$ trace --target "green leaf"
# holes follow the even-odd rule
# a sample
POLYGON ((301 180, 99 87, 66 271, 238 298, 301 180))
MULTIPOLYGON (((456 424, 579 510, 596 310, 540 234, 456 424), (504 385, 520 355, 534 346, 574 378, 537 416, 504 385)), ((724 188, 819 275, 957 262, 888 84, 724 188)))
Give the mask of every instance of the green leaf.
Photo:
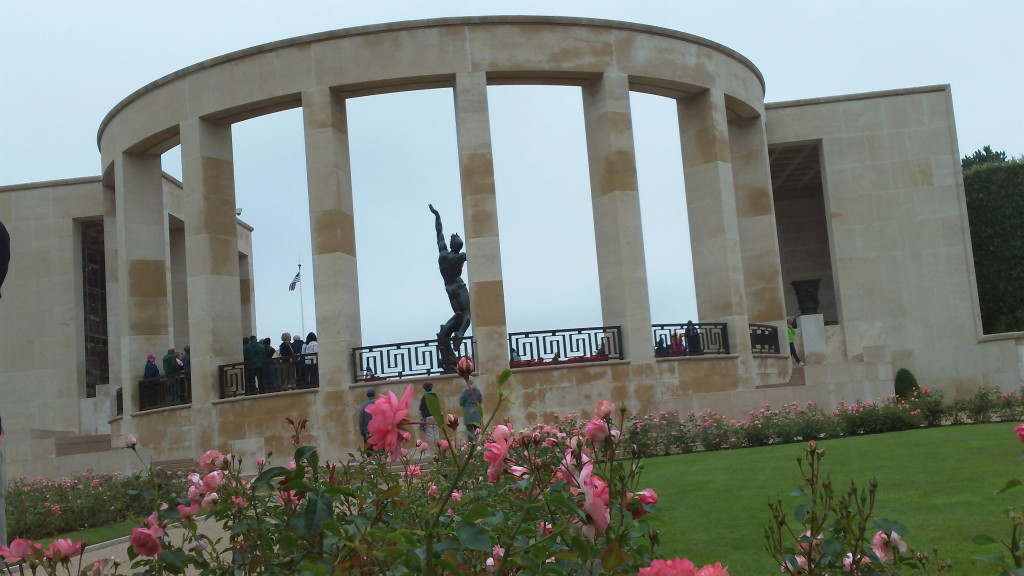
POLYGON ((478 503, 470 508, 468 511, 460 511, 464 522, 475 522, 489 516, 492 512, 490 507, 482 503, 478 503))
POLYGON ((845 548, 843 542, 831 539, 826 539, 821 542, 822 551, 831 558, 835 559, 842 558, 845 554, 845 548))
POLYGON ((333 512, 331 499, 326 498, 321 498, 319 494, 315 493, 309 493, 305 499, 305 506, 301 514, 291 519, 289 524, 297 535, 302 536, 311 536, 322 532, 322 524, 326 521, 333 520, 333 512))
POLYGON ((265 470, 260 474, 257 477, 252 483, 253 486, 268 486, 272 479, 287 475, 290 471, 286 468, 277 466, 265 470))
POLYGON ((186 564, 186 553, 180 549, 170 549, 166 550, 162 550, 159 554, 159 558, 169 566, 173 568, 172 572, 177 573, 182 573, 186 564))
POLYGON ((311 457, 316 457, 315 455, 317 450, 315 446, 302 446, 297 448, 294 454, 294 460, 297 464, 308 460, 311 466, 316 466, 315 460, 310 460, 311 457))
POLYGON ((794 513, 794 517, 798 522, 803 523, 806 516, 811 510, 811 506, 807 504, 799 504, 795 509, 794 513))
POLYGON ((986 534, 979 534, 972 537, 972 542, 977 545, 985 545, 989 544, 998 543, 998 541, 992 537, 986 534))
POLYGON ((605 570, 612 571, 629 560, 629 554, 623 550, 619 546, 616 542, 610 542, 602 553, 600 557, 603 566, 605 570))
POLYGON ((503 385, 504 383, 508 381, 512 374, 511 369, 504 369, 498 376, 497 381, 499 385, 503 385))
POLYGON ((380 499, 383 500, 395 498, 401 494, 402 488, 401 484, 396 484, 391 486, 380 494, 380 499))
POLYGON ((985 556, 977 556, 973 558, 984 562, 1001 566, 1008 570, 1012 567, 1000 556, 996 555, 987 555, 985 556))
POLYGON ((471 550, 491 552, 492 547, 490 536, 487 531, 478 525, 471 523, 462 523, 456 529, 456 534, 463 546, 471 550))
POLYGON ((905 526, 898 522, 884 518, 878 518, 874 520, 875 529, 888 533, 895 532, 904 538, 909 532, 905 526))
POLYGON ((1002 488, 995 492, 995 494, 1001 494, 1011 489, 1021 485, 1022 481, 1019 479, 1010 479, 1002 488))
POLYGON ((441 426, 445 426, 443 415, 441 409, 439 400, 436 394, 425 394, 426 404, 429 411, 434 420, 435 425, 441 426))

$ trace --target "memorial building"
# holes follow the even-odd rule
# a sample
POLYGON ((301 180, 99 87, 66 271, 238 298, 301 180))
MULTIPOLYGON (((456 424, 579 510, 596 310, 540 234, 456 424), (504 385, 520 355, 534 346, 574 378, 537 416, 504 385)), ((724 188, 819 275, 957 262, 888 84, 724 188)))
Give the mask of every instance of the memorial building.
POLYGON ((332 31, 257 46, 201 62, 155 81, 123 99, 99 125, 99 177, 0 186, 0 218, 11 232, 13 258, 0 305, 0 332, 9 344, 0 373, 9 475, 59 475, 72 470, 129 468, 122 438, 132 433, 155 462, 187 461, 214 447, 253 460, 267 452, 290 453, 283 417, 310 419, 308 438, 331 460, 357 449, 356 410, 371 382, 379 392, 429 380, 456 392, 462 380, 438 372, 435 354, 362 341, 346 101, 352 98, 420 89, 450 89, 455 114, 463 214, 446 214, 448 226, 464 230, 472 324, 462 348, 475 358, 477 384, 493 402, 495 376, 511 366, 506 414, 518 427, 585 410, 606 398, 637 412, 712 410, 736 418, 764 404, 879 400, 893 393, 894 371, 908 367, 920 381, 953 397, 984 385, 1019 386, 1024 338, 982 332, 950 86, 927 86, 766 104, 764 79, 753 62, 725 46, 681 32, 633 23, 574 18, 501 16, 403 22, 332 31), (486 88, 511 83, 577 86, 582 97, 603 327, 544 335, 507 332, 497 201, 486 88), (259 332, 253 304, 251 228, 236 217, 231 124, 287 109, 302 109, 319 344, 316 385, 255 395, 246 380, 241 338, 259 332), (651 323, 629 93, 657 95, 676 101, 691 239, 698 314, 686 354, 657 353, 687 327, 651 323), (146 353, 191 346, 190 378, 164 384, 187 387, 186 402, 165 402, 140 383, 146 353), (181 145, 182 181, 163 173, 160 154, 181 145), (802 367, 790 358, 786 322, 796 316, 802 367))

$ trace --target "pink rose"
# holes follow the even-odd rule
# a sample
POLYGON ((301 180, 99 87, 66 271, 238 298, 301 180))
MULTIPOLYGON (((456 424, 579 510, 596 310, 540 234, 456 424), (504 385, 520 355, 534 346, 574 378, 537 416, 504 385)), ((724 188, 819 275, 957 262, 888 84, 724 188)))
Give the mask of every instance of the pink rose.
POLYGON ((212 492, 207 494, 202 498, 201 503, 201 508, 211 510, 219 499, 217 492, 212 492))
POLYGON ((209 450, 201 456, 198 462, 199 468, 208 473, 212 472, 218 468, 223 459, 223 454, 216 450, 209 450))
POLYGON ((610 430, 607 422, 601 419, 596 418, 589 421, 583 434, 595 445, 602 443, 610 434, 610 430))
POLYGON ((0 555, 10 564, 17 563, 23 559, 33 555, 36 551, 40 550, 40 545, 34 543, 30 540, 26 539, 17 539, 10 543, 10 547, 0 546, 0 555))
POLYGON ((391 390, 381 396, 365 410, 372 416, 368 425, 369 437, 369 444, 375 449, 381 449, 390 455, 391 462, 398 461, 402 445, 408 442, 411 437, 410 433, 402 428, 410 422, 407 418, 410 403, 414 394, 413 387, 408 385, 400 400, 391 390))
POLYGON ((417 465, 409 465, 406 469, 405 475, 408 477, 417 477, 422 475, 421 467, 417 465))
POLYGON ((73 542, 69 539, 56 539, 51 542, 50 546, 45 553, 45 556, 57 562, 80 555, 83 547, 83 542, 73 542))
POLYGON ((495 441, 507 440, 511 435, 511 431, 508 426, 502 425, 496 425, 493 430, 491 434, 491 439, 495 441))
POLYGON ((853 553, 847 553, 843 559, 844 570, 849 573, 858 574, 862 568, 866 567, 870 563, 870 559, 862 555, 855 563, 853 553))
POLYGON ((437 496, 438 491, 438 487, 433 482, 431 483, 430 483, 428 487, 428 491, 427 495, 432 498, 437 496))
POLYGON ((616 411, 616 404, 606 400, 600 400, 595 410, 594 415, 595 418, 602 419, 606 418, 616 411))
POLYGON ((256 464, 258 468, 262 468, 264 467, 266 463, 266 459, 264 457, 260 457, 256 459, 256 464))
POLYGON ((797 563, 795 567, 789 562, 784 562, 780 567, 780 571, 784 572, 788 571, 792 573, 805 573, 808 569, 808 562, 806 557, 802 556, 795 556, 797 563))
POLYGON ((450 443, 447 440, 441 439, 438 442, 438 447, 440 451, 445 452, 449 451, 450 447, 450 443))
POLYGON ((195 517, 199 510, 200 506, 198 502, 196 502, 187 507, 180 503, 177 507, 178 511, 182 520, 188 520, 195 517))
POLYGON ((216 491, 223 481, 223 472, 219 470, 216 470, 206 475, 202 480, 202 490, 207 493, 216 491))
POLYGON ((721 566, 721 564, 716 562, 714 565, 706 565, 696 572, 696 576, 729 576, 726 568, 721 566))
POLYGON ((508 453, 509 447, 507 440, 500 440, 485 445, 484 450, 483 459, 490 463, 487 473, 488 481, 492 484, 497 484, 505 468, 505 459, 508 453))
POLYGON ((155 557, 162 549, 161 541, 148 530, 144 528, 134 528, 129 538, 129 542, 134 552, 140 556, 155 557))
POLYGON ((642 504, 647 505, 655 505, 658 501, 658 494, 652 489, 648 488, 634 494, 638 497, 642 504))
POLYGON ((125 437, 125 447, 134 450, 136 447, 138 442, 135 436, 130 434, 125 437))
POLYGON ((458 360, 456 367, 456 372, 468 383, 470 377, 475 369, 473 361, 469 358, 464 356, 458 360))
POLYGON ((588 474, 584 481, 584 504, 583 509, 590 518, 590 523, 585 528, 585 533, 591 541, 605 532, 610 522, 609 497, 609 491, 607 485, 600 477, 588 474), (591 526, 592 530, 588 530, 591 526))
POLYGON ((164 535, 164 531, 158 512, 153 512, 145 521, 150 532, 156 537, 160 537, 164 535))
POLYGON ((696 568, 690 560, 677 558, 673 560, 654 560, 649 567, 641 568, 638 572, 638 576, 696 576, 696 568))
POLYGON ((894 532, 887 534, 879 530, 874 536, 872 540, 872 551, 876 554, 880 561, 887 562, 894 560, 894 551, 901 554, 906 552, 907 546, 898 533, 894 532))
POLYGON ((1016 425, 1014 429, 1019 439, 1023 442, 1024 442, 1024 424, 1016 425))

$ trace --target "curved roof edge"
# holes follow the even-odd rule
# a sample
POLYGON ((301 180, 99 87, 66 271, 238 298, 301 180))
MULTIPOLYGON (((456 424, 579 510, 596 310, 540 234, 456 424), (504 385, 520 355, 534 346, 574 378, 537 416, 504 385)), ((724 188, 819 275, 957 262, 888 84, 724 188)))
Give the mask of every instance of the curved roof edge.
POLYGON ((658 26, 611 20, 588 18, 551 16, 507 16, 450 17, 404 21, 360 26, 304 35, 253 46, 202 61, 164 76, 136 90, 116 104, 103 118, 97 131, 97 146, 99 147, 103 133, 112 118, 138 98, 161 86, 201 70, 238 59, 299 44, 349 37, 412 29, 451 26, 503 24, 540 24, 574 26, 591 26, 627 30, 668 37, 701 45, 724 54, 738 61, 751 70, 762 86, 762 91, 766 88, 763 75, 749 59, 732 49, 702 37, 658 26))

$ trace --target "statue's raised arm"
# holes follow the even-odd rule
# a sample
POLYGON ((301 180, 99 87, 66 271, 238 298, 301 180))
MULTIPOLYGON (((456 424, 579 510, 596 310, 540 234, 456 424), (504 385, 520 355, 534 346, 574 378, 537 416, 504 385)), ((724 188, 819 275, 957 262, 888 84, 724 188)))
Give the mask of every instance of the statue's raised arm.
POLYGON ((444 252, 448 250, 443 234, 443 229, 440 214, 431 204, 428 204, 429 210, 435 215, 435 227, 439 252, 444 252))

